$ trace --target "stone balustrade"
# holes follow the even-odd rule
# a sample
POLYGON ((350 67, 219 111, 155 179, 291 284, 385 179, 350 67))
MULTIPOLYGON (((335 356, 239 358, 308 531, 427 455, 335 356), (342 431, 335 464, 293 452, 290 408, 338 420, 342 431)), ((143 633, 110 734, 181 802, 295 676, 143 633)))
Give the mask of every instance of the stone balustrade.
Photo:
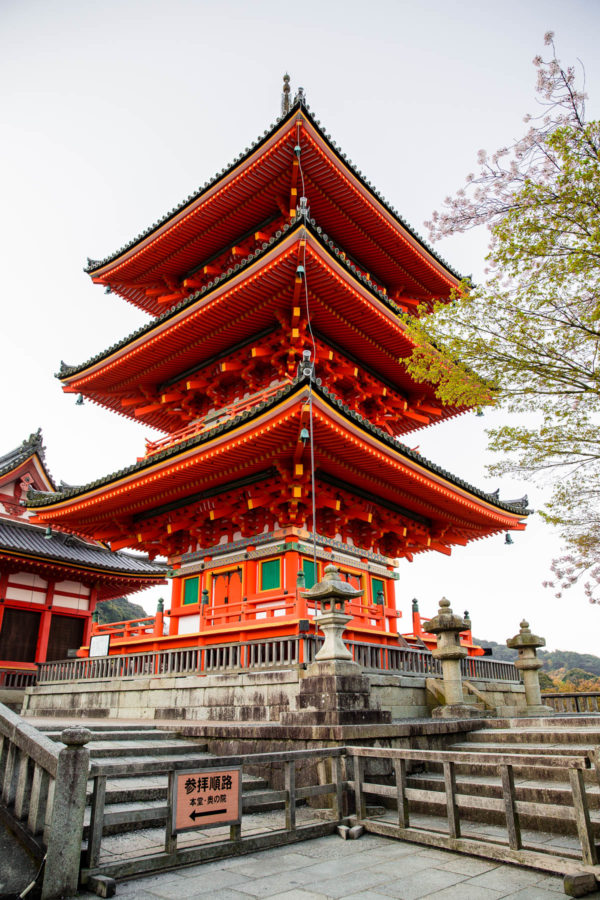
POLYGON ((40 855, 46 856, 41 895, 43 900, 75 895, 78 886, 83 825, 89 767, 89 752, 85 746, 91 736, 88 730, 79 726, 66 729, 61 734, 62 747, 39 732, 6 707, 0 704, 0 746, 1 800, 14 822, 15 827, 22 833, 29 846, 38 846, 40 855))

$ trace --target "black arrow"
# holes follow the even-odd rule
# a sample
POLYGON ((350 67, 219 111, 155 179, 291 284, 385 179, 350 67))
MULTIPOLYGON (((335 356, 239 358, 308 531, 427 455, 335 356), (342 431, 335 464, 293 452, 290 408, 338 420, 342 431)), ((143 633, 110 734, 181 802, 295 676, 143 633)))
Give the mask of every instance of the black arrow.
POLYGON ((210 816, 218 814, 226 811, 226 809, 214 809, 209 811, 199 812, 195 810, 190 815, 190 817, 193 821, 197 818, 210 816))

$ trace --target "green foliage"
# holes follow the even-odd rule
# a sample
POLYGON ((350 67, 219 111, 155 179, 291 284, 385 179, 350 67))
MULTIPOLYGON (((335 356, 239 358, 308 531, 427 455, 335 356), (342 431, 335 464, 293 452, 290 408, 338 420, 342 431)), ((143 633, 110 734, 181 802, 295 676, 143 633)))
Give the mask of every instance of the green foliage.
MULTIPOLYGON (((451 303, 437 302, 432 315, 415 319, 410 330, 418 346, 407 366, 415 377, 435 383, 442 402, 459 406, 494 405, 520 417, 488 432, 491 450, 499 455, 489 471, 551 480, 555 489, 542 516, 560 528, 569 553, 552 567, 560 589, 572 586, 585 571, 590 577, 585 589, 591 601, 600 581, 600 516, 597 503, 600 490, 600 152, 600 121, 585 122, 584 95, 576 91, 574 70, 562 68, 554 55, 547 63, 538 58, 538 89, 545 112, 515 145, 490 156, 480 151, 480 176, 469 175, 467 189, 447 201, 445 211, 435 214, 430 225, 434 238, 486 224, 491 234, 486 282, 476 287, 464 283, 451 303)), ((554 47, 551 33, 545 42, 554 47)))
POLYGON ((148 613, 138 604, 133 603, 125 598, 114 598, 116 599, 102 601, 98 603, 96 608, 99 616, 99 623, 104 624, 148 617, 148 613))
POLYGON ((539 679, 540 687, 542 691, 553 691, 555 688, 555 683, 545 672, 541 671, 539 673, 539 679))

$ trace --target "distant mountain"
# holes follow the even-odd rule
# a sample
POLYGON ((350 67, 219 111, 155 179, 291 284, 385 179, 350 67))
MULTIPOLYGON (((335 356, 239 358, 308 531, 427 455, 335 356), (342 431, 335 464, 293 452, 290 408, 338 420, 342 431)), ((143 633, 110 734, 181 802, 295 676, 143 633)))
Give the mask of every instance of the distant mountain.
MULTIPOLYGON (((583 654, 572 651, 557 650, 553 651, 547 651, 542 649, 538 651, 538 656, 543 662, 542 671, 551 671, 562 669, 568 671, 578 669, 596 676, 600 676, 600 657, 590 654, 583 654)), ((514 661, 518 654, 516 650, 509 649, 504 645, 488 640, 474 638, 474 643, 491 648, 493 657, 500 660, 514 661)))
POLYGON ((125 598, 114 598, 116 599, 102 601, 98 603, 96 608, 99 615, 99 623, 104 624, 148 617, 148 613, 139 604, 133 603, 125 598))

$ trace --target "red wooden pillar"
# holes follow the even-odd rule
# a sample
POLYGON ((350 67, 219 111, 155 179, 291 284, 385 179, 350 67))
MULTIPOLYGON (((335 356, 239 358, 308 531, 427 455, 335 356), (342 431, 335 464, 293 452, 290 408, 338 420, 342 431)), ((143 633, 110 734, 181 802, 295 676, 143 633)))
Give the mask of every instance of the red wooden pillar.
POLYGON ((397 622, 398 617, 395 604, 395 582, 391 579, 385 579, 384 584, 385 610, 387 622, 386 629, 389 633, 397 633, 399 629, 397 622))
POLYGON ((82 646, 88 646, 92 633, 92 615, 94 612, 96 607, 98 595, 98 587, 96 583, 91 589, 89 600, 89 614, 85 620, 82 646))
POLYGON ((169 635, 174 635, 178 634, 178 630, 179 618, 178 613, 181 607, 182 603, 183 581, 183 577, 174 577, 172 580, 171 613, 169 627, 169 635))
POLYGON ((50 629, 52 617, 52 610, 55 584, 54 580, 48 583, 45 607, 41 615, 40 625, 38 635, 38 639, 36 647, 35 658, 36 663, 46 662, 50 629))
POLYGON ((0 575, 0 633, 2 629, 2 625, 4 610, 4 600, 5 600, 8 587, 8 572, 2 572, 0 575))

